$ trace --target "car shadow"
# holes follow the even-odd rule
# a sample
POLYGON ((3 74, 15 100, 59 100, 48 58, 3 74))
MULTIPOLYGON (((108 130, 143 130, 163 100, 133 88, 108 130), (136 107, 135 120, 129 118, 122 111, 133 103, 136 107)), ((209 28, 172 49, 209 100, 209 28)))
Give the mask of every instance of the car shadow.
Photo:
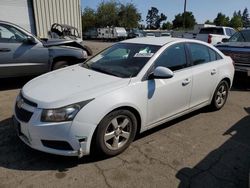
POLYGON ((0 81, 1 85, 0 83, 0 91, 9 90, 15 89, 19 89, 23 87, 27 82, 34 78, 34 76, 32 77, 33 76, 29 76, 25 77, 11 78, 1 78, 0 81))
POLYGON ((215 188, 219 187, 234 188, 245 188, 249 187, 249 177, 250 157, 250 108, 245 108, 245 110, 249 115, 247 115, 235 124, 222 135, 230 135, 230 139, 229 139, 223 144, 218 148, 210 152, 208 155, 192 168, 185 167, 177 172, 176 176, 180 181, 179 188, 215 188))
MULTIPOLYGON (((99 154, 95 153, 88 156, 85 156, 79 159, 78 157, 68 157, 60 156, 49 154, 32 149, 24 144, 18 137, 11 118, 0 121, 0 140, 1 138, 0 146, 0 150, 2 154, 0 156, 0 166, 8 169, 23 170, 35 170, 33 171, 51 170, 66 171, 70 168, 74 167, 81 164, 86 164, 101 161, 108 159, 108 157, 102 156, 99 154)), ((208 112, 207 108, 202 109, 184 116, 175 120, 169 122, 145 132, 141 134, 136 137, 135 141, 143 138, 157 132, 161 130, 169 127, 179 122, 202 113, 208 112)))

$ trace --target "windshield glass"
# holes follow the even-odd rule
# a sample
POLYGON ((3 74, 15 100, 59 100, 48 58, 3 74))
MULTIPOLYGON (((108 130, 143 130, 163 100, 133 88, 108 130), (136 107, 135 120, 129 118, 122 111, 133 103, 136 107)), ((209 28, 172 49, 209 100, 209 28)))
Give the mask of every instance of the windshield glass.
POLYGON ((148 61, 161 46, 143 44, 121 43, 118 43, 105 50, 85 63, 84 62, 83 67, 107 74, 112 75, 123 78, 127 78, 136 76, 148 61))
POLYGON ((234 34, 229 40, 229 42, 250 42, 250 30, 243 30, 241 31, 240 31, 234 34))

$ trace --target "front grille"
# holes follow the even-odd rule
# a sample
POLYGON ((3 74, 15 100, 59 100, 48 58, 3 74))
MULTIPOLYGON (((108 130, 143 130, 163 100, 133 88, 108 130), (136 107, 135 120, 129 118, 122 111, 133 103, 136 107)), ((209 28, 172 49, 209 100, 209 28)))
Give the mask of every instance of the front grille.
POLYGON ((73 148, 72 147, 68 142, 64 141, 60 141, 46 140, 41 140, 42 144, 46 147, 59 150, 64 150, 73 151, 73 148))
POLYGON ((28 123, 31 118, 33 114, 33 113, 22 108, 19 108, 16 103, 15 108, 15 112, 18 119, 22 121, 28 123))

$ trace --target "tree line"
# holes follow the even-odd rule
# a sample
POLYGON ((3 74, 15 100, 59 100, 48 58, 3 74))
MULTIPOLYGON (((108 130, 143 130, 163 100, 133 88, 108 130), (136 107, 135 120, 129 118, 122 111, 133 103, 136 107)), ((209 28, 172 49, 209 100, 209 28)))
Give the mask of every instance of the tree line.
MULTIPOLYGON (((86 31, 91 28, 97 28, 102 27, 113 26, 124 27, 128 29, 134 28, 161 29, 167 30, 174 29, 183 29, 184 25, 186 29, 192 29, 196 23, 195 17, 192 12, 188 12, 177 14, 172 22, 167 21, 167 17, 165 13, 160 13, 156 7, 152 7, 148 11, 145 21, 146 21, 146 26, 141 25, 140 22, 142 22, 141 14, 133 3, 122 4, 114 0, 99 3, 96 10, 88 7, 83 10, 82 15, 82 23, 83 31, 86 31)), ((219 26, 229 26, 235 28, 250 27, 250 22, 248 10, 246 7, 241 13, 240 9, 238 12, 235 11, 231 19, 223 13, 218 13, 216 18, 212 21, 208 20, 204 23, 209 24, 213 24, 219 26)))
POLYGON ((91 8, 85 8, 82 13, 82 23, 83 31, 87 31, 90 28, 95 28, 111 26, 115 26, 129 28, 135 28, 139 27, 139 23, 141 19, 141 15, 134 4, 130 3, 125 4, 119 3, 113 0, 106 2, 101 2, 98 6, 96 10, 95 10, 91 8))
POLYGON ((245 8, 241 14, 241 10, 240 9, 237 13, 235 10, 231 19, 229 17, 222 13, 221 12, 217 14, 217 16, 212 22, 208 20, 204 23, 210 24, 214 24, 220 26, 229 26, 235 28, 240 28, 244 27, 245 28, 250 27, 250 22, 249 13, 247 8, 245 8))

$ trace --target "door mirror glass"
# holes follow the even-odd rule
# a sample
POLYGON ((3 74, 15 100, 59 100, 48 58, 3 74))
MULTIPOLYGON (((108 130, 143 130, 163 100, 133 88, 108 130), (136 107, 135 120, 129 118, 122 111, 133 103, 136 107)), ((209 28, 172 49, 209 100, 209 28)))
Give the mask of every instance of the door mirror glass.
POLYGON ((153 78, 164 79, 172 78, 174 75, 173 71, 172 71, 169 69, 168 68, 159 66, 160 67, 158 67, 154 70, 153 75, 152 73, 153 78))

